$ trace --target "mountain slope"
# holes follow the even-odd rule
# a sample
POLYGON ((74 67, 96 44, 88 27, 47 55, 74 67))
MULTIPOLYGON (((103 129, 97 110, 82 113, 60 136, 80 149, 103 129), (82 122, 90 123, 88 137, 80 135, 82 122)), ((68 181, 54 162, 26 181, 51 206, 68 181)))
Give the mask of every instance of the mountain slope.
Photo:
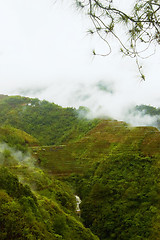
POLYGON ((51 173, 60 177, 71 184, 82 199, 81 210, 81 215, 85 226, 90 228, 102 240, 108 239, 113 240, 119 239, 122 240, 129 239, 133 240, 138 239, 147 240, 160 239, 160 227, 159 223, 160 213, 160 171, 159 167, 160 159, 160 133, 155 127, 132 127, 123 122, 107 120, 102 120, 96 127, 91 130, 83 137, 76 142, 54 147, 42 147, 33 148, 34 154, 39 161, 39 165, 51 173))
POLYGON ((35 138, 23 131, 10 126, 3 126, 1 127, 0 128, 0 142, 4 142, 8 144, 11 147, 13 147, 17 149, 17 150, 26 151, 28 150, 28 147, 35 146, 37 146, 39 144, 37 139, 35 138))
POLYGON ((55 145, 59 144, 63 142, 73 141, 78 138, 85 135, 89 130, 97 124, 98 120, 86 120, 84 117, 80 118, 79 114, 83 115, 81 109, 78 111, 72 108, 63 108, 53 103, 50 103, 45 100, 41 101, 38 99, 33 99, 25 97, 15 96, 4 97, 0 98, 0 125, 10 125, 14 127, 22 130, 29 134, 38 139, 41 144, 46 145, 55 145))
MULTIPOLYGON (((18 176, 23 186, 18 185, 22 190, 26 182, 30 186, 29 197, 32 199, 19 202, 20 195, 13 198, 14 189, 18 189, 17 185, 17 180, 13 185, 12 191, 10 191, 10 183, 7 187, 1 184, 2 188, 1 196, 2 200, 2 208, 1 221, 4 222, 2 238, 6 239, 8 229, 12 226, 14 218, 20 226, 19 232, 24 225, 28 227, 25 230, 32 240, 37 233, 40 240, 45 237, 45 239, 86 239, 97 239, 89 230, 84 227, 90 228, 101 240, 160 240, 160 230, 160 166, 160 132, 155 127, 132 127, 123 122, 112 120, 101 120, 88 121, 83 117, 79 118, 79 111, 72 109, 63 109, 56 105, 36 99, 32 99, 19 97, 5 97, 0 100, 0 122, 11 125, 32 134, 39 140, 40 145, 32 144, 28 144, 32 153, 31 161, 23 155, 23 161, 16 160, 16 155, 12 156, 12 150, 10 154, 6 151, 0 153, 1 165, 5 166, 14 174, 18 176), (81 224, 75 215, 74 203, 74 194, 78 194, 82 201, 80 206, 81 210, 81 219, 86 227, 81 224), (30 209, 29 216, 24 210, 26 205, 30 209), (32 198, 38 202, 38 205, 34 204, 32 198), (6 215, 11 221, 8 225, 6 215), (21 220, 19 224, 18 215, 21 220), (33 228, 29 225, 31 221, 33 228), (40 169, 41 167, 45 172, 40 169)), ((27 198, 26 194, 24 190, 21 198, 27 198)), ((15 135, 17 135, 19 130, 15 130, 15 135)), ((9 173, 6 174, 8 180, 9 173)), ((2 172, 7 170, 2 169, 2 172)))
POLYGON ((67 240, 77 239, 82 240, 98 240, 98 237, 94 236, 89 229, 86 229, 76 218, 76 217, 64 212, 64 211, 61 207, 57 202, 57 201, 32 192, 28 185, 24 185, 18 181, 18 178, 10 172, 9 172, 7 168, 0 168, 0 226, 1 224, 0 233, 0 239, 3 240, 33 239, 52 240, 62 239, 67 240))
POLYGON ((111 152, 114 147, 118 146, 125 147, 127 150, 131 147, 137 152, 146 156, 154 156, 160 153, 160 132, 156 128, 152 127, 136 127, 134 128, 127 125, 126 123, 117 121, 109 120, 101 120, 98 125, 91 130, 83 137, 77 141, 63 145, 58 146, 54 146, 32 147, 33 154, 37 160, 40 166, 46 169, 50 172, 54 174, 58 174, 67 175, 71 173, 82 173, 88 168, 102 160, 111 152))

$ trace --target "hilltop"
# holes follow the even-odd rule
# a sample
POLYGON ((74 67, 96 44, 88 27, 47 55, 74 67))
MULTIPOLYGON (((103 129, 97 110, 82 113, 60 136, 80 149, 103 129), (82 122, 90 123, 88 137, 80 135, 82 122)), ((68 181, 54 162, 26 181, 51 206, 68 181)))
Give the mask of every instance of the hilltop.
POLYGON ((91 129, 97 124, 98 120, 87 120, 83 115, 85 108, 81 108, 78 110, 71 108, 63 108, 53 103, 48 102, 44 100, 40 101, 40 99, 17 96, 5 96, 1 95, 0 102, 0 125, 11 125, 11 126, 22 130, 36 138, 40 143, 42 145, 56 145, 60 144, 64 142, 72 141, 83 136, 91 129))

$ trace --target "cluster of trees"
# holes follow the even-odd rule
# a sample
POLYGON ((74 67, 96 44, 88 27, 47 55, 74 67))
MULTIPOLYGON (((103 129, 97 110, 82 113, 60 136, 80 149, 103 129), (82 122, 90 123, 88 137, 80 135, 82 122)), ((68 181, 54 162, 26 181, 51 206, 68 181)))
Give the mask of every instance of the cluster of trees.
POLYGON ((135 111, 143 112, 144 114, 152 116, 156 116, 160 115, 160 108, 153 107, 153 106, 144 105, 140 105, 135 107, 135 111))

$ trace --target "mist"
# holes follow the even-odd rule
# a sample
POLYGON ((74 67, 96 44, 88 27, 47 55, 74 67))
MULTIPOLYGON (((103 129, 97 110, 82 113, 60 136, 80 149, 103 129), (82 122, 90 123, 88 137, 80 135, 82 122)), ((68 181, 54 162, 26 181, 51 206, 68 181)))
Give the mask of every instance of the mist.
POLYGON ((93 58, 92 51, 94 48, 99 52, 106 52, 106 44, 96 37, 94 39, 87 35, 87 31, 91 24, 89 20, 82 14, 78 12, 74 6, 66 1, 54 4, 51 0, 38 0, 23 2, 7 0, 5 1, 0 1, 0 19, 4 24, 0 26, 1 35, 0 44, 0 72, 1 94, 15 95, 19 95, 48 100, 64 107, 75 107, 84 106, 90 108, 90 117, 110 117, 114 119, 126 121, 134 125, 151 125, 156 123, 156 117, 151 117, 140 114, 129 113, 129 109, 141 104, 152 105, 156 107, 160 107, 160 99, 159 95, 160 83, 159 79, 160 73, 160 59, 158 53, 150 58, 143 61, 143 67, 146 77, 146 82, 141 82, 135 61, 129 58, 122 58, 118 48, 113 38, 113 51, 111 55, 105 58, 101 57, 97 57, 93 58))
POLYGON ((0 143, 0 164, 6 166, 11 165, 15 166, 21 165, 29 167, 34 167, 35 159, 33 158, 29 152, 24 153, 11 147, 6 143, 0 143))

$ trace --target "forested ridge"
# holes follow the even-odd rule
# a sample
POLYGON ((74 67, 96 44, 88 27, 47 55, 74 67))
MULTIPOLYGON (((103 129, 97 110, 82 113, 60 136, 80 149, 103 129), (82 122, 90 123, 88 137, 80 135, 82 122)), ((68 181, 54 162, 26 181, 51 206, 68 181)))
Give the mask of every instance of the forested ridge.
POLYGON ((5 96, 0 99, 0 124, 5 125, 10 125, 16 128, 20 129, 37 138, 40 144, 47 145, 56 145, 66 141, 70 141, 80 137, 84 135, 88 131, 97 124, 97 120, 93 120, 87 121, 83 116, 87 109, 82 107, 78 110, 71 108, 62 108, 62 107, 44 100, 42 102, 38 99, 34 98, 32 99, 27 97, 15 96, 5 96))
POLYGON ((52 103, 18 96, 0 96, 0 103, 0 227, 0 239, 6 240, 11 239, 79 239, 90 240, 94 239, 109 240, 151 240, 160 239, 160 155, 160 131, 154 127, 132 127, 124 122, 110 119, 105 120, 100 119, 88 120, 85 116, 88 110, 82 107, 78 110, 70 108, 63 108, 52 103), (79 218, 76 212, 76 202, 75 195, 79 195, 82 201, 80 205, 81 213, 79 218))

